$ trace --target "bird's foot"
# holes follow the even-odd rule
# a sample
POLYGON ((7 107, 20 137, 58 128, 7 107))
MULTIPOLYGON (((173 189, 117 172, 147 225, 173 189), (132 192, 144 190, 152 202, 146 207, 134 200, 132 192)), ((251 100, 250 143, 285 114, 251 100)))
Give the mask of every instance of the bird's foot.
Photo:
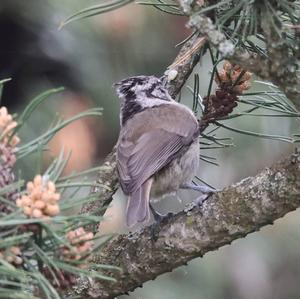
POLYGON ((155 222, 151 227, 151 238, 153 241, 157 241, 159 232, 159 229, 160 223, 167 219, 168 219, 174 215, 174 213, 170 212, 166 214, 162 214, 156 211, 155 210, 151 204, 150 203, 150 208, 154 218, 155 222))
POLYGON ((156 211, 150 203, 150 209, 153 215, 154 219, 156 223, 161 223, 164 219, 168 219, 169 218, 173 215, 175 215, 171 212, 170 212, 166 214, 162 214, 156 211))
POLYGON ((197 191, 202 193, 199 197, 198 196, 194 202, 197 206, 201 206, 211 195, 221 190, 214 189, 210 187, 201 185, 197 185, 192 183, 186 183, 180 186, 180 188, 184 189, 188 189, 197 191))
POLYGON ((196 198, 194 201, 195 204, 200 207, 201 205, 202 207, 203 203, 214 193, 206 193, 208 194, 203 194, 196 198))
POLYGON ((212 194, 219 191, 219 190, 211 188, 211 187, 201 185, 197 185, 192 183, 185 183, 180 186, 181 189, 187 189, 194 190, 200 192, 204 194, 212 194))

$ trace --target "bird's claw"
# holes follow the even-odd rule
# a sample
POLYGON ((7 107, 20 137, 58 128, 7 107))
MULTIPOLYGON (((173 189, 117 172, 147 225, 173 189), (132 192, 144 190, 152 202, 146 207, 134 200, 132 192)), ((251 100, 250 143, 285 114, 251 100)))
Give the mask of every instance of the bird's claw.
POLYGON ((210 187, 201 185, 197 185, 192 183, 186 183, 180 186, 181 189, 188 189, 200 192, 204 194, 211 194, 216 192, 220 190, 217 190, 210 187))
POLYGON ((163 214, 159 213, 156 211, 155 210, 151 204, 150 203, 150 208, 154 218, 155 222, 151 227, 151 238, 153 241, 157 241, 159 232, 159 227, 162 222, 168 219, 174 215, 174 213, 170 212, 166 213, 168 214, 163 214))

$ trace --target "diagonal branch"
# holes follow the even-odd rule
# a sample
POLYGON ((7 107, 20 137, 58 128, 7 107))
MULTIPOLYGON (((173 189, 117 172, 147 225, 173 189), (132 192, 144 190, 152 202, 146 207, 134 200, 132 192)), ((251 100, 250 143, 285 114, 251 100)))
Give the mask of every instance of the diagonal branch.
POLYGON ((78 288, 70 292, 71 296, 75 294, 81 298, 89 299, 96 298, 102 299, 111 298, 131 291, 140 286, 145 282, 155 278, 160 274, 171 271, 177 267, 185 264, 192 259, 203 256, 207 252, 217 249, 226 244, 230 244, 234 240, 243 237, 252 232, 257 231, 262 227, 273 222, 287 213, 294 210, 300 206, 300 153, 299 151, 284 160, 264 170, 255 176, 244 179, 238 183, 226 188, 221 192, 217 193, 204 203, 202 207, 192 206, 158 225, 155 229, 159 232, 157 241, 153 241, 151 237, 153 227, 147 227, 133 234, 121 235, 106 244, 99 254, 94 257, 94 261, 99 264, 108 264, 118 266, 123 269, 123 273, 110 272, 106 273, 116 278, 118 282, 81 281, 78 288))

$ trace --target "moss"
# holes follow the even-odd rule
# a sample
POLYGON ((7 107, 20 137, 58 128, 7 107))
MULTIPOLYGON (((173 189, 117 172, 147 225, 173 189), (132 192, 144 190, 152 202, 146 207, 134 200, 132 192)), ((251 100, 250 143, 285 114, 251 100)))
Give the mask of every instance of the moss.
POLYGON ((187 215, 186 220, 185 222, 187 227, 190 227, 194 225, 195 221, 194 217, 190 216, 188 216, 187 215))

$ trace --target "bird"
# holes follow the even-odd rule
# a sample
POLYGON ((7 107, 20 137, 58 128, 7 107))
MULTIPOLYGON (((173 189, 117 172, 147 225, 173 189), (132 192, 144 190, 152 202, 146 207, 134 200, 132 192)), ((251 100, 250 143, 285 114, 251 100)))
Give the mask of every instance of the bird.
POLYGON ((181 188, 192 189, 205 193, 209 193, 213 190, 205 186, 199 186, 191 183, 199 165, 199 137, 200 133, 198 120, 191 109, 173 99, 165 87, 162 79, 155 76, 134 76, 114 84, 118 96, 120 100, 120 132, 116 147, 117 172, 122 191, 128 197, 126 209, 126 218, 127 226, 131 227, 138 223, 145 223, 150 220, 151 210, 155 219, 159 219, 160 214, 154 210, 150 203, 151 196, 157 198, 176 191, 181 188))

